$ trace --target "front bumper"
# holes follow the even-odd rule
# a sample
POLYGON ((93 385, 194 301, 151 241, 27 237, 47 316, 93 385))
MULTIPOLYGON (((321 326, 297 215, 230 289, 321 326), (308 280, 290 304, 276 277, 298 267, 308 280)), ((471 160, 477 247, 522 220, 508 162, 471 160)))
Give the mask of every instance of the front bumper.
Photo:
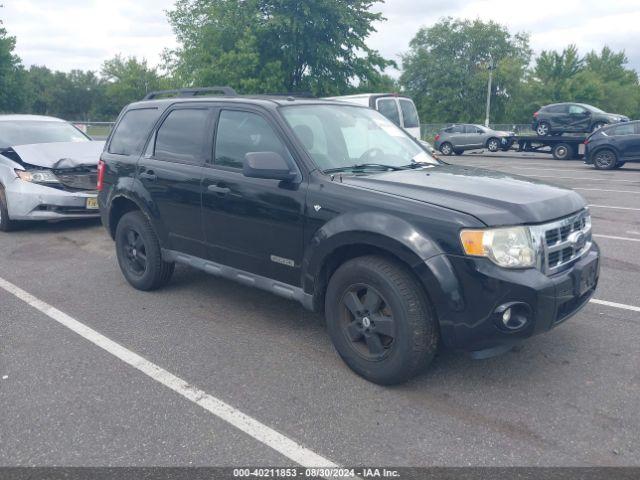
POLYGON ((13 182, 8 182, 5 188, 9 217, 13 220, 55 220, 89 218, 99 218, 99 210, 87 208, 87 198, 96 198, 96 192, 88 191, 82 191, 72 192, 23 181, 17 178, 13 182))
POLYGON ((443 341, 448 347, 469 351, 480 351, 507 345, 515 345, 534 335, 548 331, 574 315, 590 300, 597 286, 600 266, 600 255, 598 246, 594 242, 591 249, 566 270, 549 277, 536 269, 512 270, 500 268, 487 259, 455 256, 446 256, 458 279, 451 285, 458 293, 448 292, 444 297, 455 298, 457 302, 445 301, 436 302, 443 341), (522 302, 530 307, 530 319, 521 330, 507 332, 500 323, 495 311, 501 306, 512 302, 522 302), (593 267, 593 282, 585 292, 585 285, 578 285, 582 278, 579 273, 593 267))

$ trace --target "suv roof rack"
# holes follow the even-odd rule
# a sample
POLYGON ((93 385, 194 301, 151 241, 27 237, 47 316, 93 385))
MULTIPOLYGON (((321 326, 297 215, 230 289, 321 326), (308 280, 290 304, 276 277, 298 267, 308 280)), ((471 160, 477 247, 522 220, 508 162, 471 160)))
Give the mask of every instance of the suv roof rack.
POLYGON ((156 91, 148 93, 142 100, 148 100, 155 99, 161 96, 190 97, 193 97, 208 93, 221 93, 225 96, 237 96, 236 90, 228 86, 215 86, 213 87, 191 88, 176 89, 156 91))

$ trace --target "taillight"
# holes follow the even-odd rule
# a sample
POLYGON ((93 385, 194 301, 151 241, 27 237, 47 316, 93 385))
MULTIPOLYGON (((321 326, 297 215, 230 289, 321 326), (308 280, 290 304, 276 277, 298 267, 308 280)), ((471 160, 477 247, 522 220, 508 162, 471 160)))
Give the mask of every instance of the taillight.
POLYGON ((103 160, 99 160, 97 170, 97 185, 96 187, 98 191, 102 191, 103 187, 104 174, 105 172, 106 166, 103 160))
POLYGON ((437 134, 435 137, 435 141, 438 141, 440 138, 440 134, 437 134))
POLYGON ((590 140, 589 139, 588 137, 587 139, 585 139, 583 143, 585 144, 583 145, 588 145, 590 140))
POLYGON ((538 117, 539 113, 537 110, 535 113, 534 111, 533 117, 536 118, 538 117))

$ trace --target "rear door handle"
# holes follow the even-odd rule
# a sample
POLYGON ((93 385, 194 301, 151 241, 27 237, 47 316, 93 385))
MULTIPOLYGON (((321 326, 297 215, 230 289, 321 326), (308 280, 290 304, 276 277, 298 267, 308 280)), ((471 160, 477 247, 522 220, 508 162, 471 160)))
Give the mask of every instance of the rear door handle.
POLYGON ((140 179, 141 178, 146 180, 153 181, 157 180, 157 177, 152 170, 148 170, 150 171, 142 172, 139 175, 140 179))
POLYGON ((225 195, 229 193, 230 193, 231 189, 227 187, 223 186, 215 185, 209 185, 207 188, 209 192, 216 193, 221 195, 225 195))

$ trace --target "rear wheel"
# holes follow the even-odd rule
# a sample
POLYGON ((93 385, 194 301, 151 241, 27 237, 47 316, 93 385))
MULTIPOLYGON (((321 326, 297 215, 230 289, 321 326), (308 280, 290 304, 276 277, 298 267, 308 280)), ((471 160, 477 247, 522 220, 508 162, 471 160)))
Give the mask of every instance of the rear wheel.
POLYGON ((496 138, 490 138, 487 142, 487 149, 491 152, 497 152, 500 148, 500 141, 496 138))
POLYGON ((157 289, 167 284, 172 276, 175 264, 163 261, 158 237, 144 214, 139 211, 133 211, 124 215, 119 222, 116 229, 116 251, 119 265, 125 278, 134 288, 145 291, 157 289))
POLYGON ((615 168, 617 163, 617 154, 612 150, 607 148, 600 150, 594 155, 593 159, 593 163, 596 169, 610 170, 615 168))
POLYGON ((378 384, 394 384, 406 381, 428 365, 436 353, 439 339, 437 324, 429 302, 420 284, 405 267, 391 260, 377 256, 366 256, 351 260, 339 267, 330 280, 325 299, 325 308, 328 330, 337 351, 350 368, 363 377, 378 384))
POLYGON ((442 154, 447 156, 452 155, 453 151, 453 146, 452 144, 448 142, 444 142, 440 147, 440 149, 439 149, 442 154))
POLYGON ((567 160, 573 158, 573 154, 574 154, 572 146, 566 143, 559 143, 553 147, 552 152, 554 159, 561 160, 567 160))
POLYGON ((551 131, 550 124, 547 122, 541 122, 536 126, 536 131, 537 135, 542 136, 550 135, 551 131))
POLYGON ((4 188, 0 185, 0 231, 7 232, 11 231, 16 227, 16 223, 9 218, 8 209, 4 188))

